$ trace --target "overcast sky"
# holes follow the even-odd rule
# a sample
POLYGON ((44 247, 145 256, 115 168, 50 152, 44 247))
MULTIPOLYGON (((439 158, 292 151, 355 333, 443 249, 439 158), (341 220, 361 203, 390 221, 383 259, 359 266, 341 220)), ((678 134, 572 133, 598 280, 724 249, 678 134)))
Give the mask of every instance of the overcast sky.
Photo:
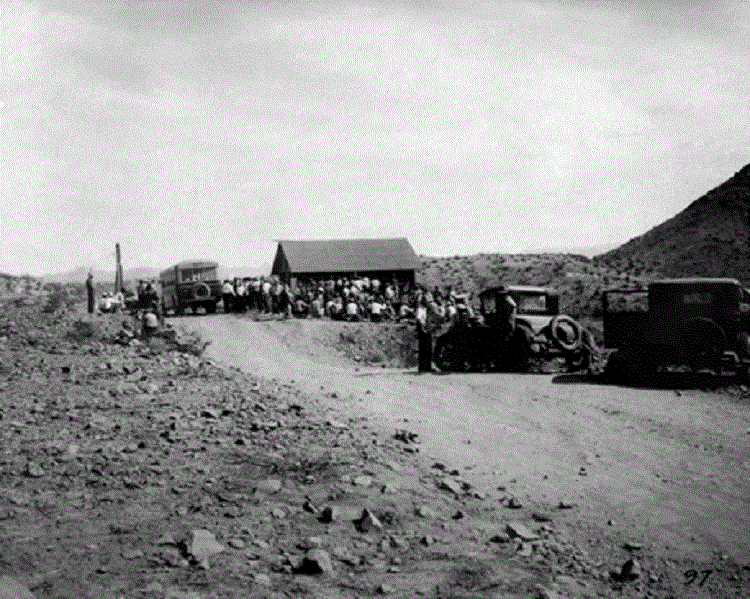
POLYGON ((0 272, 42 274, 89 266, 113 268, 114 242, 121 242, 125 266, 165 267, 182 259, 214 259, 231 268, 272 262, 276 239, 406 236, 419 254, 440 256, 625 242, 670 217, 750 161, 750 4, 745 0, 572 0, 553 2, 265 2, 217 0, 49 0, 42 2, 0 0, 0 272))

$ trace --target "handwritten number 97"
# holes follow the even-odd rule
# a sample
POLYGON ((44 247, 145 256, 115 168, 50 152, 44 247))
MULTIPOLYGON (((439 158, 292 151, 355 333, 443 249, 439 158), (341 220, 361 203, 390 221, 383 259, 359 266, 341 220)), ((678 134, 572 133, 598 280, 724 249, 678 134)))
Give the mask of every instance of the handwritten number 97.
MULTIPOLYGON (((686 578, 685 585, 687 586, 691 585, 699 576, 699 572, 693 569, 691 569, 684 572, 685 580, 686 578)), ((698 584, 699 587, 702 587, 712 572, 710 569, 701 571, 702 576, 698 584)))

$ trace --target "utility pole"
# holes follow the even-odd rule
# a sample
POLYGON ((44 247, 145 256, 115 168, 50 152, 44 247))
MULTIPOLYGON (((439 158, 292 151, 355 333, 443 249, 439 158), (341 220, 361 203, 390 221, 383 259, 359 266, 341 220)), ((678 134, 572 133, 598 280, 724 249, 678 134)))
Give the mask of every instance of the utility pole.
POLYGON ((119 243, 116 243, 116 268, 114 288, 114 293, 120 293, 124 291, 123 271, 122 269, 120 247, 119 243))

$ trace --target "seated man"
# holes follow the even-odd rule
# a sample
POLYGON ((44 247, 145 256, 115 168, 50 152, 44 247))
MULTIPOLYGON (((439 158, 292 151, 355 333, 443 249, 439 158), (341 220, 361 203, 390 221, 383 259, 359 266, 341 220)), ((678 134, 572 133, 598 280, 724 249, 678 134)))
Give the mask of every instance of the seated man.
POLYGON ((381 302, 379 298, 374 298, 370 305, 370 312, 371 318, 373 322, 380 322, 383 318, 384 313, 385 309, 385 305, 381 302))
POLYGON ((322 318, 324 315, 323 294, 319 292, 314 298, 310 304, 310 315, 314 318, 322 318))
POLYGON ((415 314, 414 309, 405 301, 400 304, 398 315, 398 320, 412 318, 415 314))
POLYGON ((355 321, 359 320, 359 307, 356 301, 353 297, 350 297, 346 305, 346 319, 349 321, 355 321))
POLYGON ((304 318, 308 316, 308 306, 306 302, 299 295, 294 301, 293 310, 293 315, 298 318, 304 318))
POLYGON ((143 312, 141 335, 144 340, 148 340, 159 330, 159 322, 157 314, 158 313, 157 306, 153 303, 143 312))
POLYGON ((343 320, 344 316, 344 309, 343 302, 342 298, 339 296, 330 301, 332 302, 331 309, 329 315, 332 319, 337 320, 343 320))

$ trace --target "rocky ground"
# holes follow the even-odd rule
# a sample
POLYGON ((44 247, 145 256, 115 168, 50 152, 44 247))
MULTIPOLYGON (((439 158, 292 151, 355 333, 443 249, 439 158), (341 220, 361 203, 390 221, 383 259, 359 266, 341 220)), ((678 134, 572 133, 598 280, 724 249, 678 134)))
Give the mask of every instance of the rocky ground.
POLYGON ((637 545, 604 547, 594 538, 588 550, 573 541, 572 531, 552 511, 521 504, 510 495, 500 503, 473 489, 450 464, 424 462, 417 437, 407 430, 377 433, 365 418, 346 417, 291 386, 224 367, 200 356, 200 344, 193 339, 124 345, 111 342, 123 317, 87 317, 77 308, 46 312, 35 302, 5 302, 0 320, 0 598, 115 598, 204 599, 224 597, 514 597, 547 599, 589 597, 750 597, 750 567, 720 558, 708 574, 686 562, 669 561, 637 545))

